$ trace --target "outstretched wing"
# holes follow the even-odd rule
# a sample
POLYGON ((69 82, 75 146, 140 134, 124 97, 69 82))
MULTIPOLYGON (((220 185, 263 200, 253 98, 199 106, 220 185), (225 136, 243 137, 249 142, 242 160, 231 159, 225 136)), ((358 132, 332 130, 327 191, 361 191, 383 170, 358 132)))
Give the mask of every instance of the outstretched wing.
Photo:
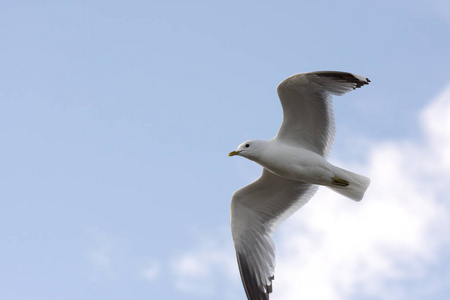
POLYGON ((272 289, 272 282, 274 278, 275 256, 275 248, 271 236, 277 225, 292 214, 310 199, 317 190, 317 186, 302 182, 286 179, 273 174, 265 168, 261 177, 252 183, 238 190, 233 194, 231 206, 231 225, 234 244, 241 277, 248 299, 253 300, 268 300, 272 289))
POLYGON ((283 121, 278 133, 275 138, 295 145, 301 146, 324 156, 328 156, 334 142, 335 130, 335 124, 332 103, 331 99, 333 95, 342 95, 352 90, 360 87, 369 83, 369 79, 362 76, 344 72, 330 71, 320 71, 322 72, 301 73, 289 77, 279 84, 277 90, 283 109, 283 121))

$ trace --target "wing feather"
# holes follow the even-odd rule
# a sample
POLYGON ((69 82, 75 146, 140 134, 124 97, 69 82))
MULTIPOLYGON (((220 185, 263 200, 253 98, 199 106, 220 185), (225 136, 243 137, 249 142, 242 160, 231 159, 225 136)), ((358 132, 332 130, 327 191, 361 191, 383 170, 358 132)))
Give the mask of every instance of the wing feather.
POLYGON ((268 300, 272 289, 272 282, 274 278, 275 256, 275 247, 271 237, 272 233, 281 222, 292 214, 310 199, 318 188, 310 184, 282 178, 264 169, 261 177, 254 182, 233 193, 231 208, 231 224, 237 259, 242 280, 248 299, 255 300, 268 300))
POLYGON ((322 72, 301 73, 289 77, 279 84, 277 90, 283 109, 283 121, 280 130, 275 138, 285 142, 304 147, 326 157, 328 156, 334 142, 335 130, 335 123, 332 102, 332 95, 342 95, 354 89, 359 88, 371 81, 363 76, 344 72, 330 71, 320 71, 322 72))

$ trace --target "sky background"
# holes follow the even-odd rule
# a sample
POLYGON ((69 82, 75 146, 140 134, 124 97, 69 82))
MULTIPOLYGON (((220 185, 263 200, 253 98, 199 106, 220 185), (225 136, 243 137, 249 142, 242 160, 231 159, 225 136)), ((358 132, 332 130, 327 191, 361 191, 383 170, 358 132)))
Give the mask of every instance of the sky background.
POLYGON ((0 298, 9 300, 70 299, 244 299, 229 226, 229 209, 232 192, 258 178, 262 168, 242 158, 230 158, 226 155, 246 139, 274 137, 281 123, 281 108, 276 93, 276 85, 291 74, 320 70, 341 70, 369 77, 371 84, 335 100, 337 135, 330 162, 370 177, 373 181, 363 201, 357 204, 324 188, 276 232, 277 264, 272 299, 383 299, 446 299, 450 293, 450 91, 450 5, 448 1, 194 1, 0 1, 0 298))

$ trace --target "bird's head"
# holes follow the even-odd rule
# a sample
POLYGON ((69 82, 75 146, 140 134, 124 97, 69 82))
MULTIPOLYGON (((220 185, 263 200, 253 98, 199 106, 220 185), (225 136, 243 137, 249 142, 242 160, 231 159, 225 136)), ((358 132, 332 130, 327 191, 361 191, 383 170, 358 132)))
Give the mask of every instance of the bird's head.
POLYGON ((266 141, 256 140, 249 140, 239 145, 237 149, 234 151, 230 152, 228 156, 233 156, 237 155, 245 157, 251 160, 256 160, 261 154, 265 148, 266 146, 266 141))

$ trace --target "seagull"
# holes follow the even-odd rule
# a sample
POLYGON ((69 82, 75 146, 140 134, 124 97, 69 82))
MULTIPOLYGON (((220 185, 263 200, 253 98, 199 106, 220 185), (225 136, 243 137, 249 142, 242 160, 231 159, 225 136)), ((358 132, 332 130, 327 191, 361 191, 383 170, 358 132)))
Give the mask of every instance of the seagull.
POLYGON ((260 164, 263 168, 262 175, 255 181, 233 193, 231 204, 231 228, 240 274, 247 298, 251 300, 268 300, 274 278, 275 258, 275 246, 271 237, 278 225, 305 204, 315 193, 319 186, 325 186, 355 201, 361 201, 370 183, 370 179, 335 166, 328 162, 327 158, 334 142, 335 132, 335 124, 332 103, 332 95, 341 95, 368 84, 371 80, 362 76, 345 72, 331 71, 322 71, 297 74, 289 77, 280 83, 277 90, 283 110, 283 121, 277 135, 269 140, 249 140, 239 145, 235 151, 230 152, 228 156, 241 156, 260 164))

